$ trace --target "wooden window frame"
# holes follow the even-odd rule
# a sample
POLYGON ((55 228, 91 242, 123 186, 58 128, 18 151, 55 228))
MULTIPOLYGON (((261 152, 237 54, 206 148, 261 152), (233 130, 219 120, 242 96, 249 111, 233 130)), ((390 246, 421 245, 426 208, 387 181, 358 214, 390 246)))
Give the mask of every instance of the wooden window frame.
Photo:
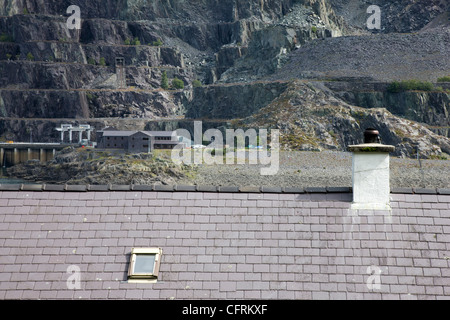
POLYGON ((128 282, 147 283, 153 283, 157 282, 158 278, 162 254, 162 248, 132 248, 129 267, 128 270, 128 282), (149 274, 135 273, 134 270, 136 260, 139 255, 155 255, 155 261, 153 269, 153 273, 149 274))

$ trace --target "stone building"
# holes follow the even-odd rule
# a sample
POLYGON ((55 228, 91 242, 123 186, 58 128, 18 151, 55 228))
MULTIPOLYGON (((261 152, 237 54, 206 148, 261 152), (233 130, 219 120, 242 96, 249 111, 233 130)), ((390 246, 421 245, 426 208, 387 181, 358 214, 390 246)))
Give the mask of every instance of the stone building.
POLYGON ((104 129, 104 130, 97 132, 97 147, 103 149, 119 149, 133 153, 143 153, 150 152, 155 149, 172 149, 181 142, 174 131, 123 131, 104 129))

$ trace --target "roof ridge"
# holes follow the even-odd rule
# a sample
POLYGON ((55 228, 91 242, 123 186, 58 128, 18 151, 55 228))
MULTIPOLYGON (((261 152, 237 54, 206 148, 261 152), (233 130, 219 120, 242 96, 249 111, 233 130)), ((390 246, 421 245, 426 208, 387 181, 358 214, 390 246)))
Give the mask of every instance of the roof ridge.
MULTIPOLYGON (((155 184, 143 185, 117 185, 113 184, 103 185, 96 185, 46 184, 0 184, 0 191, 45 191, 68 192, 84 192, 119 191, 149 191, 172 192, 208 192, 231 193, 281 193, 285 194, 289 193, 304 194, 327 193, 352 193, 352 187, 267 187, 263 186, 259 187, 220 186, 204 185, 184 185, 180 184, 168 185, 155 184)), ((396 194, 429 194, 450 195, 450 189, 446 188, 391 188, 391 193, 396 194)))

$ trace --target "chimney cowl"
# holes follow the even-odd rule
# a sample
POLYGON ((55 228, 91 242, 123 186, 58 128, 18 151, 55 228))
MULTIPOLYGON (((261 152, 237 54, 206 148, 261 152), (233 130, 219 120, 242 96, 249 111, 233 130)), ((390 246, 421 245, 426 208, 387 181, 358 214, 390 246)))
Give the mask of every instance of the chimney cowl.
POLYGON ((364 132, 364 142, 365 144, 372 143, 381 143, 381 139, 379 133, 379 131, 373 128, 367 128, 364 132))

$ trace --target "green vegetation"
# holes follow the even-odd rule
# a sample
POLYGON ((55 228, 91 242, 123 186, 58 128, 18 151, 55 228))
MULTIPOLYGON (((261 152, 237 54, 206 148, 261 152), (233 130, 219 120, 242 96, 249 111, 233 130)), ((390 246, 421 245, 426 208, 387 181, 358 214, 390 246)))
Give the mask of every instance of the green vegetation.
POLYGON ((10 54, 6 54, 6 56, 7 60, 11 60, 12 55, 10 54))
POLYGON ((399 129, 395 129, 394 131, 397 136, 403 139, 404 138, 406 137, 405 133, 401 130, 399 129))
POLYGON ((101 66, 106 66, 106 62, 104 57, 101 57, 99 63, 101 66))
POLYGON ((169 87, 168 79, 166 71, 165 70, 162 74, 161 83, 161 88, 167 90, 169 87))
POLYGON ((201 87, 202 85, 202 83, 198 80, 197 79, 193 81, 192 84, 194 88, 197 87, 201 87))
POLYGON ((445 76, 443 77, 439 78, 438 77, 437 82, 450 82, 450 76, 445 76))
POLYGON ((423 91, 432 91, 434 88, 433 84, 430 82, 421 81, 417 80, 407 80, 403 81, 400 82, 396 81, 395 81, 389 84, 387 91, 392 93, 396 93, 414 90, 423 91))
POLYGON ((159 39, 157 40, 152 42, 152 45, 155 46, 162 46, 163 43, 162 43, 161 39, 159 39))
POLYGON ((127 45, 141 45, 141 43, 139 39, 137 38, 139 37, 135 37, 133 40, 127 39, 129 38, 125 39, 124 44, 127 45))
POLYGON ((30 61, 34 61, 34 56, 29 52, 26 57, 27 57, 27 60, 30 61))
POLYGON ((172 84, 173 88, 178 89, 184 89, 184 82, 176 77, 172 80, 172 84))
POLYGON ((430 159, 433 160, 448 160, 448 158, 444 155, 430 155, 430 159))
POLYGON ((289 146, 294 149, 301 148, 302 145, 308 144, 314 147, 319 148, 319 145, 317 139, 308 135, 303 132, 295 132, 297 133, 288 134, 284 134, 280 136, 280 145, 284 145, 285 144, 289 146))
POLYGON ((14 42, 14 40, 12 36, 6 33, 2 33, 0 36, 0 42, 14 42))
POLYGON ((363 111, 357 110, 351 110, 350 113, 352 117, 360 119, 363 119, 366 115, 363 111))
POLYGON ((90 92, 86 92, 86 96, 89 101, 93 101, 94 99, 94 95, 90 92))
POLYGON ((318 30, 316 26, 312 26, 311 29, 311 30, 313 33, 317 33, 317 29, 318 30))
POLYGON ((23 8, 23 14, 25 14, 26 15, 30 13, 28 11, 27 8, 23 8))
POLYGON ((92 65, 96 65, 96 61, 92 58, 88 58, 87 63, 88 61, 88 64, 92 65))

